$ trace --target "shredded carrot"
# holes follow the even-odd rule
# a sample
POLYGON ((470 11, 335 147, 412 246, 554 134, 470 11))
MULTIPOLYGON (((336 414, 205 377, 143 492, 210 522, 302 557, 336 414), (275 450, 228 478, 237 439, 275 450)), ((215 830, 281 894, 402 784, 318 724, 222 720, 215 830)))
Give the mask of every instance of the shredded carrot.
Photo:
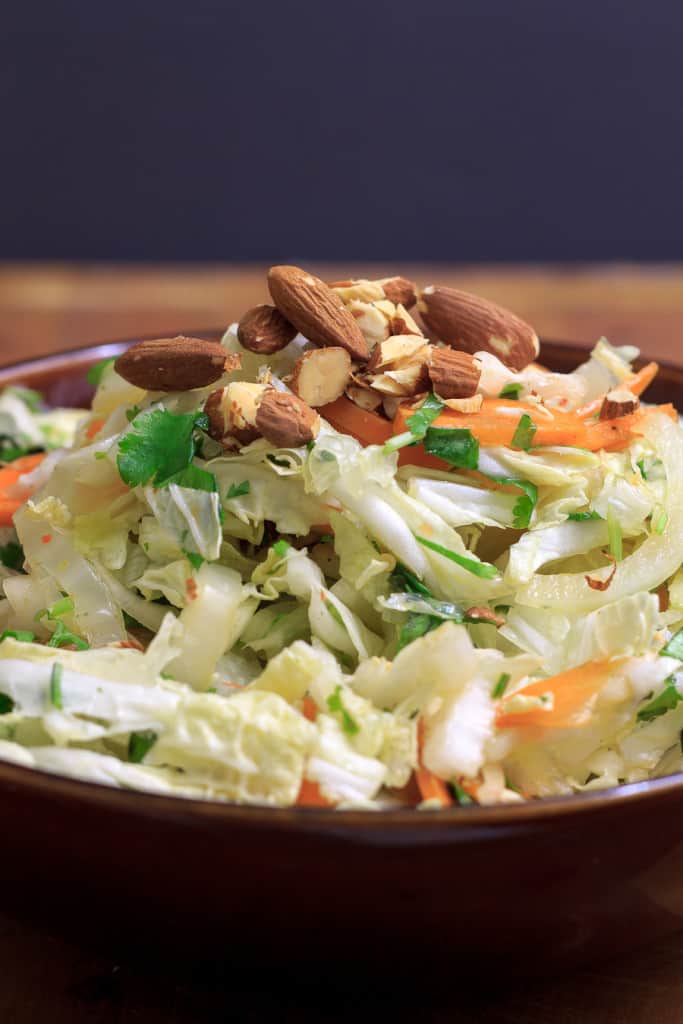
POLYGON ((318 783, 307 779, 303 779, 300 788, 296 803, 297 806, 312 807, 331 807, 335 805, 325 797, 321 792, 318 783))
POLYGON ((424 739, 424 723, 421 718, 418 723, 418 767, 415 772, 415 778, 422 801, 436 801, 444 807, 452 806, 454 801, 445 782, 423 765, 422 758, 422 750, 424 739))
POLYGON ((323 407, 318 411, 338 431, 354 436, 366 446, 374 444, 383 445, 393 434, 391 423, 375 413, 363 410, 344 396, 323 407))
POLYGON ((496 728, 574 728, 583 726, 590 720, 592 700, 600 691, 610 676, 614 674, 627 659, 622 658, 591 661, 547 679, 534 681, 516 693, 526 696, 539 696, 552 693, 553 705, 549 710, 539 709, 524 713, 505 713, 503 701, 496 720, 496 728))
POLYGON ((46 453, 38 453, 22 457, 0 468, 0 526, 11 526, 14 514, 24 503, 25 499, 10 496, 6 493, 19 479, 23 475, 30 472, 40 464, 45 457, 46 453))
MULTIPOLYGON (((629 379, 623 382, 622 387, 630 391, 635 395, 640 396, 654 379, 659 370, 659 365, 655 362, 650 362, 643 367, 629 379)), ((604 393, 585 405, 576 410, 576 414, 582 418, 586 418, 599 412, 605 397, 604 393)))
POLYGON ((318 709, 314 700, 309 696, 304 696, 302 700, 302 712, 305 717, 311 721, 315 721, 317 719, 318 709))
POLYGON ((92 440, 100 431, 104 425, 105 421, 103 418, 96 418, 89 424, 85 432, 85 435, 88 440, 92 440))

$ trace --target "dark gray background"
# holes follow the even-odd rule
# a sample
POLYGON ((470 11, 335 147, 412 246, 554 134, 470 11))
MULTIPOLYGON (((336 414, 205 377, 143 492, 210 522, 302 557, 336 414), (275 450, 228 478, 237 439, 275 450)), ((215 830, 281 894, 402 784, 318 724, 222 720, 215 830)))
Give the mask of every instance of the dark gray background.
POLYGON ((281 2, 81 0, 5 4, 0 23, 1 172, 0 258, 231 260, 333 259, 542 260, 681 258, 683 132, 681 127, 683 7, 679 0, 559 3, 555 0, 429 0, 281 2))

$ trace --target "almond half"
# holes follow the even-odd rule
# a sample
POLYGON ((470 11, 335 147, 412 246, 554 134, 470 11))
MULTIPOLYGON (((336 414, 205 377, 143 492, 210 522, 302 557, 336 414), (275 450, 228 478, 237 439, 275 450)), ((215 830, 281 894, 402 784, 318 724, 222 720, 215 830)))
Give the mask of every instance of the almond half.
POLYGON ((299 447, 308 443, 316 437, 320 428, 320 416, 297 396, 277 391, 269 388, 261 398, 256 415, 256 426, 260 434, 276 447, 299 447))
POLYGON ((437 339, 456 349, 472 353, 479 351, 489 351, 510 367, 517 370, 523 369, 537 357, 539 350, 539 340, 533 328, 507 310, 475 295, 444 286, 430 286, 422 290, 418 303, 418 309, 429 332, 437 339))
POLYGON ((297 331, 275 307, 264 304, 255 307, 247 312, 241 319, 238 326, 238 338, 241 345, 249 351, 260 354, 272 354, 286 347, 296 337, 297 331))
POLYGON ((636 411, 639 406, 639 398, 626 388, 616 388, 606 394, 603 400, 599 415, 600 420, 612 419, 628 415, 636 411))
POLYGON ((209 419, 209 434, 215 439, 220 441, 227 437, 233 438, 243 445, 247 445, 260 436, 256 426, 256 419, 258 406, 267 389, 265 384, 238 381, 230 383, 226 387, 218 389, 210 394, 203 408, 209 419))
POLYGON ((240 355, 229 353, 217 342, 199 338, 178 336, 174 338, 166 338, 140 341, 117 358, 115 365, 116 372, 129 383, 149 391, 186 391, 209 386, 225 374, 236 370, 240 365, 240 355))
POLYGON ((295 364, 289 383, 294 393, 310 406, 314 408, 333 402, 343 394, 350 380, 351 370, 351 359, 347 351, 340 347, 329 347, 310 350, 304 353, 295 364))
POLYGON ((269 269, 268 284, 273 301, 282 315, 312 343, 322 346, 336 346, 344 348, 355 361, 362 362, 367 360, 369 353, 367 344, 356 321, 337 294, 318 278, 296 266, 276 266, 269 269))
POLYGON ((481 374, 481 368, 479 363, 470 353, 432 346, 429 367, 429 375, 434 391, 441 399, 463 399, 472 397, 477 391, 481 374))

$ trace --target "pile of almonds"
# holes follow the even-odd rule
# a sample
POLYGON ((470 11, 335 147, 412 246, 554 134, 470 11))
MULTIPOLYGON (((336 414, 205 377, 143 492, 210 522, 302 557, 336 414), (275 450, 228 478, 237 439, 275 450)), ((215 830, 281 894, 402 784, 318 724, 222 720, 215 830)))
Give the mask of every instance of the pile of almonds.
MULTIPOLYGON (((212 436, 227 445, 245 445, 262 436, 278 447, 297 447, 316 438, 321 418, 316 410, 345 397, 363 409, 393 420, 399 404, 420 402, 431 390, 453 409, 476 413, 483 399, 477 392, 482 369, 472 353, 488 350, 513 370, 521 370, 537 358, 540 343, 533 329, 510 312, 476 296, 451 288, 432 285, 421 290, 412 282, 402 277, 339 281, 328 284, 297 266, 274 266, 267 276, 273 305, 258 305, 243 316, 237 330, 242 348, 267 357, 285 348, 299 332, 316 347, 303 352, 286 381, 292 393, 276 390, 265 375, 261 383, 233 382, 212 392, 205 404, 212 436), (416 306, 422 325, 408 312, 416 306)), ((217 342, 180 337, 139 342, 117 359, 116 371, 130 383, 150 391, 176 391, 207 387, 240 367, 240 356, 229 353, 217 342)))

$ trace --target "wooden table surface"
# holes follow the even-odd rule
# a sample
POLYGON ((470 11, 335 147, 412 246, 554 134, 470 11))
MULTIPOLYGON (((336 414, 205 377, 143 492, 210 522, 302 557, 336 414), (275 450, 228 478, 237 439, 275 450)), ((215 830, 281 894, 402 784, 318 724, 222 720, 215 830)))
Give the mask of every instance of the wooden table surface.
MULTIPOLYGON (((339 967, 343 985, 335 992, 311 979, 269 989, 267 978, 226 969, 220 975, 192 965, 181 971, 135 960, 123 949, 111 957, 95 951, 91 935, 74 944, 54 921, 47 931, 0 913, 0 1022, 10 1024, 134 1024, 201 1024, 222 1021, 300 1021, 381 1019, 490 1024, 683 1024, 683 933, 617 961, 608 961, 560 978, 525 983, 514 989, 492 986, 467 988, 461 982, 441 994, 393 992, 354 982, 353 962, 339 967)), ((0 363, 108 339, 221 325, 234 319, 251 304, 267 300, 263 268, 194 267, 116 267, 37 265, 0 265, 0 363)), ((683 267, 608 266, 546 269, 538 267, 388 268, 310 267, 328 279, 402 272, 424 283, 438 281, 473 290, 511 307, 547 337, 592 341, 604 334, 614 343, 639 345, 648 356, 683 362, 683 267)), ((97 912, 93 908, 93 932, 97 930, 97 912)), ((201 935, 192 938, 201 948, 201 935)))

